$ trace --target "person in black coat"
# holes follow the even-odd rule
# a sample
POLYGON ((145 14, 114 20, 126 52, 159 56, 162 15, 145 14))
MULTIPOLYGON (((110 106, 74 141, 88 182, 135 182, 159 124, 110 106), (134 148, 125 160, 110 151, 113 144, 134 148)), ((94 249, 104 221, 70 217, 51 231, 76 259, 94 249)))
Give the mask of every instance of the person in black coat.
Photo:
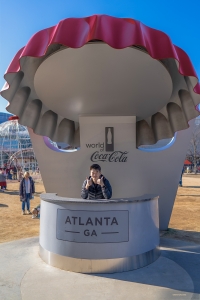
POLYGON ((31 214, 30 209, 30 199, 32 199, 35 192, 35 187, 34 182, 32 178, 29 173, 30 172, 25 172, 24 174, 24 178, 21 180, 20 185, 19 193, 20 197, 20 201, 22 201, 22 214, 25 215, 25 207, 26 205, 27 209, 28 214, 31 214))

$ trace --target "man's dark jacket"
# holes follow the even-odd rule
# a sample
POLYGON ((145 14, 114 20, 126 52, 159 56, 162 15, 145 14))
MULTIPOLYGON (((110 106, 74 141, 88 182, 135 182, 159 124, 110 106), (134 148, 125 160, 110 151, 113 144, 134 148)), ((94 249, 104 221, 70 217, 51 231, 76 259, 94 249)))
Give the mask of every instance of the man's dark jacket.
MULTIPOLYGON (((23 178, 20 183, 19 193, 20 197, 20 201, 25 201, 26 199, 26 191, 25 178, 23 178)), ((35 192, 35 187, 34 182, 31 176, 29 177, 30 183, 30 199, 32 199, 33 195, 35 192)))
MULTIPOLYGON (((89 199, 93 200, 98 199, 110 199, 112 196, 112 188, 109 182, 102 174, 100 177, 101 179, 102 175, 104 177, 103 179, 104 185, 102 188, 100 184, 96 184, 93 182, 91 186, 90 185, 88 189, 85 188, 87 183, 87 180, 84 181, 82 187, 81 193, 81 197, 84 199, 89 199)), ((91 176, 88 178, 91 179, 91 176)))

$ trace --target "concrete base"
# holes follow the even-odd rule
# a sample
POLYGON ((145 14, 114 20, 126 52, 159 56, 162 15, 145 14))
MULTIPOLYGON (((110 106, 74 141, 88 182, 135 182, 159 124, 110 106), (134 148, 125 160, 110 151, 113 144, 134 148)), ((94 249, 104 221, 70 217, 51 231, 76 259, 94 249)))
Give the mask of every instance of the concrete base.
POLYGON ((63 256, 56 254, 46 250, 40 246, 39 250, 39 254, 42 259, 48 264, 64 270, 83 273, 87 273, 91 274, 94 273, 98 274, 105 273, 110 273, 123 272, 138 269, 150 264, 154 262, 160 255, 160 251, 159 247, 144 253, 130 257, 113 259, 99 260, 80 259, 63 256))
POLYGON ((44 263, 38 256, 38 238, 31 238, 8 243, 0 244, 0 300, 12 299, 17 300, 47 300, 52 300, 57 299, 61 300, 70 299, 76 300, 83 299, 94 300, 101 300, 117 299, 115 300, 128 299, 168 300, 175 299, 200 299, 199 265, 200 263, 200 245, 182 241, 161 238, 161 256, 156 262, 146 267, 133 271, 111 274, 89 275, 64 271, 50 266, 44 263))

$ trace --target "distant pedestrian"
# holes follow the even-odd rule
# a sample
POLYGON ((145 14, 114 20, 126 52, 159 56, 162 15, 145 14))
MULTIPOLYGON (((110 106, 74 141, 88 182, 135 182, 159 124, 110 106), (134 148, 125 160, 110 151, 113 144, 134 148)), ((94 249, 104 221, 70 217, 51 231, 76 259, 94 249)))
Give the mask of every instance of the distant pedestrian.
POLYGON ((18 176, 18 181, 20 182, 23 178, 23 173, 22 169, 19 169, 18 176))
POLYGON ((20 201, 22 201, 22 214, 25 215, 25 204, 27 209, 28 214, 31 214, 30 209, 30 201, 33 197, 33 195, 35 192, 35 187, 34 182, 32 178, 29 173, 30 172, 25 172, 24 174, 24 178, 21 180, 20 185, 19 193, 20 197, 20 201))
POLYGON ((180 178, 179 182, 179 186, 182 187, 182 178, 184 171, 184 167, 183 167, 180 178))
POLYGON ((0 183, 1 191, 4 192, 6 188, 6 173, 5 175, 4 170, 3 170, 1 171, 0 172, 0 183))
MULTIPOLYGON (((5 181, 7 178, 6 169, 4 169, 3 168, 2 173, 5 177, 5 181)), ((7 189, 7 180, 6 183, 5 189, 7 189)))
POLYGON ((17 180, 17 169, 15 165, 13 168, 13 180, 17 180))

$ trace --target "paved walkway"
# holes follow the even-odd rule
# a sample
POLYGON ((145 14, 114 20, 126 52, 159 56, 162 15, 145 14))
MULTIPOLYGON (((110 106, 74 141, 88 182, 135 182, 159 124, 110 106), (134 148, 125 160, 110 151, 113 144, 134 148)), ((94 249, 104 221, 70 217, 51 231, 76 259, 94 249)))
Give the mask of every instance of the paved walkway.
POLYGON ((81 274, 64 271, 50 266, 44 263, 38 255, 38 238, 31 238, 0 244, 0 300, 7 300, 85 300, 106 300, 110 299, 115 300, 152 300, 160 300, 185 299, 200 300, 200 245, 193 243, 170 239, 165 238, 161 238, 161 247, 162 253, 160 257, 157 261, 150 265, 140 269, 128 272, 111 274, 91 275, 81 274))

